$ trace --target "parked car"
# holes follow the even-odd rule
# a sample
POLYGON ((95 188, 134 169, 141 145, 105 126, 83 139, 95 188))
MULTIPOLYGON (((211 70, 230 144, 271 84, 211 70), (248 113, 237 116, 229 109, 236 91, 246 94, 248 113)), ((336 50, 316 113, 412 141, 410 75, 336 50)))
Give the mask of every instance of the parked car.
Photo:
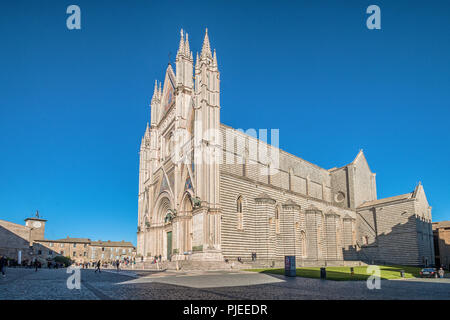
POLYGON ((437 277, 437 272, 436 268, 424 268, 420 271, 420 275, 423 279, 423 277, 437 277))

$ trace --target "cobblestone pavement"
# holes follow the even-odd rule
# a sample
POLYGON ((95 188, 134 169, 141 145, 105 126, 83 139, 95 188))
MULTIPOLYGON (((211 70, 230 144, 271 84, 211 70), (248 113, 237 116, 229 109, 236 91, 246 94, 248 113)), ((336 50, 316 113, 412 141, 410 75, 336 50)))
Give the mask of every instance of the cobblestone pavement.
POLYGON ((100 273, 94 273, 94 270, 81 270, 81 290, 73 289, 69 290, 66 285, 67 278, 71 275, 64 269, 53 270, 41 269, 36 272, 32 269, 7 269, 7 277, 0 279, 0 300, 11 299, 165 299, 216 299, 220 300, 227 299, 241 300, 246 299, 414 299, 450 299, 450 279, 381 280, 381 290, 368 290, 365 281, 325 281, 316 279, 298 278, 287 278, 283 276, 243 272, 214 272, 208 271, 186 272, 166 271, 162 272, 152 271, 121 271, 105 270, 100 273))

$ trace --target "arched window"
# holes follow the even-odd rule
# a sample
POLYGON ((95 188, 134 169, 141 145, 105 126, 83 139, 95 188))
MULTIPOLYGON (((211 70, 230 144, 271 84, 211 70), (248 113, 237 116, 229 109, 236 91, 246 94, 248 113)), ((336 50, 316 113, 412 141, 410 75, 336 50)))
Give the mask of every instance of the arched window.
POLYGON ((369 237, 368 236, 364 236, 363 240, 363 244, 366 245, 370 244, 369 243, 369 237))
POLYGON ((300 231, 300 241, 301 253, 301 257, 303 257, 303 258, 307 256, 306 239, 306 234, 304 230, 300 231))
POLYGON ((189 194, 185 196, 184 202, 182 208, 184 214, 188 214, 188 213, 192 212, 193 208, 191 197, 189 194))
POLYGON ((236 203, 237 207, 236 209, 237 211, 237 229, 243 229, 243 200, 242 196, 239 196, 236 203))
POLYGON ((275 210, 275 227, 276 233, 280 233, 280 220, 279 207, 277 206, 275 210))

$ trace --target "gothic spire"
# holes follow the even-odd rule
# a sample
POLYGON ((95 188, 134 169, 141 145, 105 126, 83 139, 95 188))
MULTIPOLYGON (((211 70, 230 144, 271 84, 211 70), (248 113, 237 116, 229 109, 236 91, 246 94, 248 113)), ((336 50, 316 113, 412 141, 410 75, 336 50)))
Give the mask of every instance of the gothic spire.
POLYGON ((154 90, 152 98, 152 102, 156 100, 157 98, 158 100, 158 93, 157 80, 155 80, 155 83, 154 90))
POLYGON ((149 124, 147 121, 147 124, 144 137, 147 138, 151 137, 150 136, 150 133, 149 124))
POLYGON ((216 51, 214 48, 213 61, 213 66, 216 66, 217 68, 217 60, 216 51))
POLYGON ((183 29, 181 29, 180 34, 180 39, 179 48, 177 53, 177 57, 179 55, 184 55, 185 52, 184 43, 183 29))
POLYGON ((199 60, 200 62, 198 51, 196 54, 196 59, 195 68, 198 69, 199 67, 199 60))
POLYGON ((190 49, 188 37, 188 35, 186 32, 186 37, 185 44, 184 49, 185 47, 185 53, 186 57, 188 57, 189 59, 190 55, 190 49))
POLYGON ((202 58, 205 57, 212 57, 211 52, 210 44, 208 34, 208 29, 206 28, 205 36, 204 39, 201 54, 202 58))

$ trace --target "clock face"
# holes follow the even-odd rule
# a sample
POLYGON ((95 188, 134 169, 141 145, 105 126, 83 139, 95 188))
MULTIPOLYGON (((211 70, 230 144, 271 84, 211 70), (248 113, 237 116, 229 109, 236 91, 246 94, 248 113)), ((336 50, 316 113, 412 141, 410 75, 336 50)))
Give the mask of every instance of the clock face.
POLYGON ((37 221, 36 220, 33 224, 33 227, 37 228, 41 227, 41 222, 37 221))

